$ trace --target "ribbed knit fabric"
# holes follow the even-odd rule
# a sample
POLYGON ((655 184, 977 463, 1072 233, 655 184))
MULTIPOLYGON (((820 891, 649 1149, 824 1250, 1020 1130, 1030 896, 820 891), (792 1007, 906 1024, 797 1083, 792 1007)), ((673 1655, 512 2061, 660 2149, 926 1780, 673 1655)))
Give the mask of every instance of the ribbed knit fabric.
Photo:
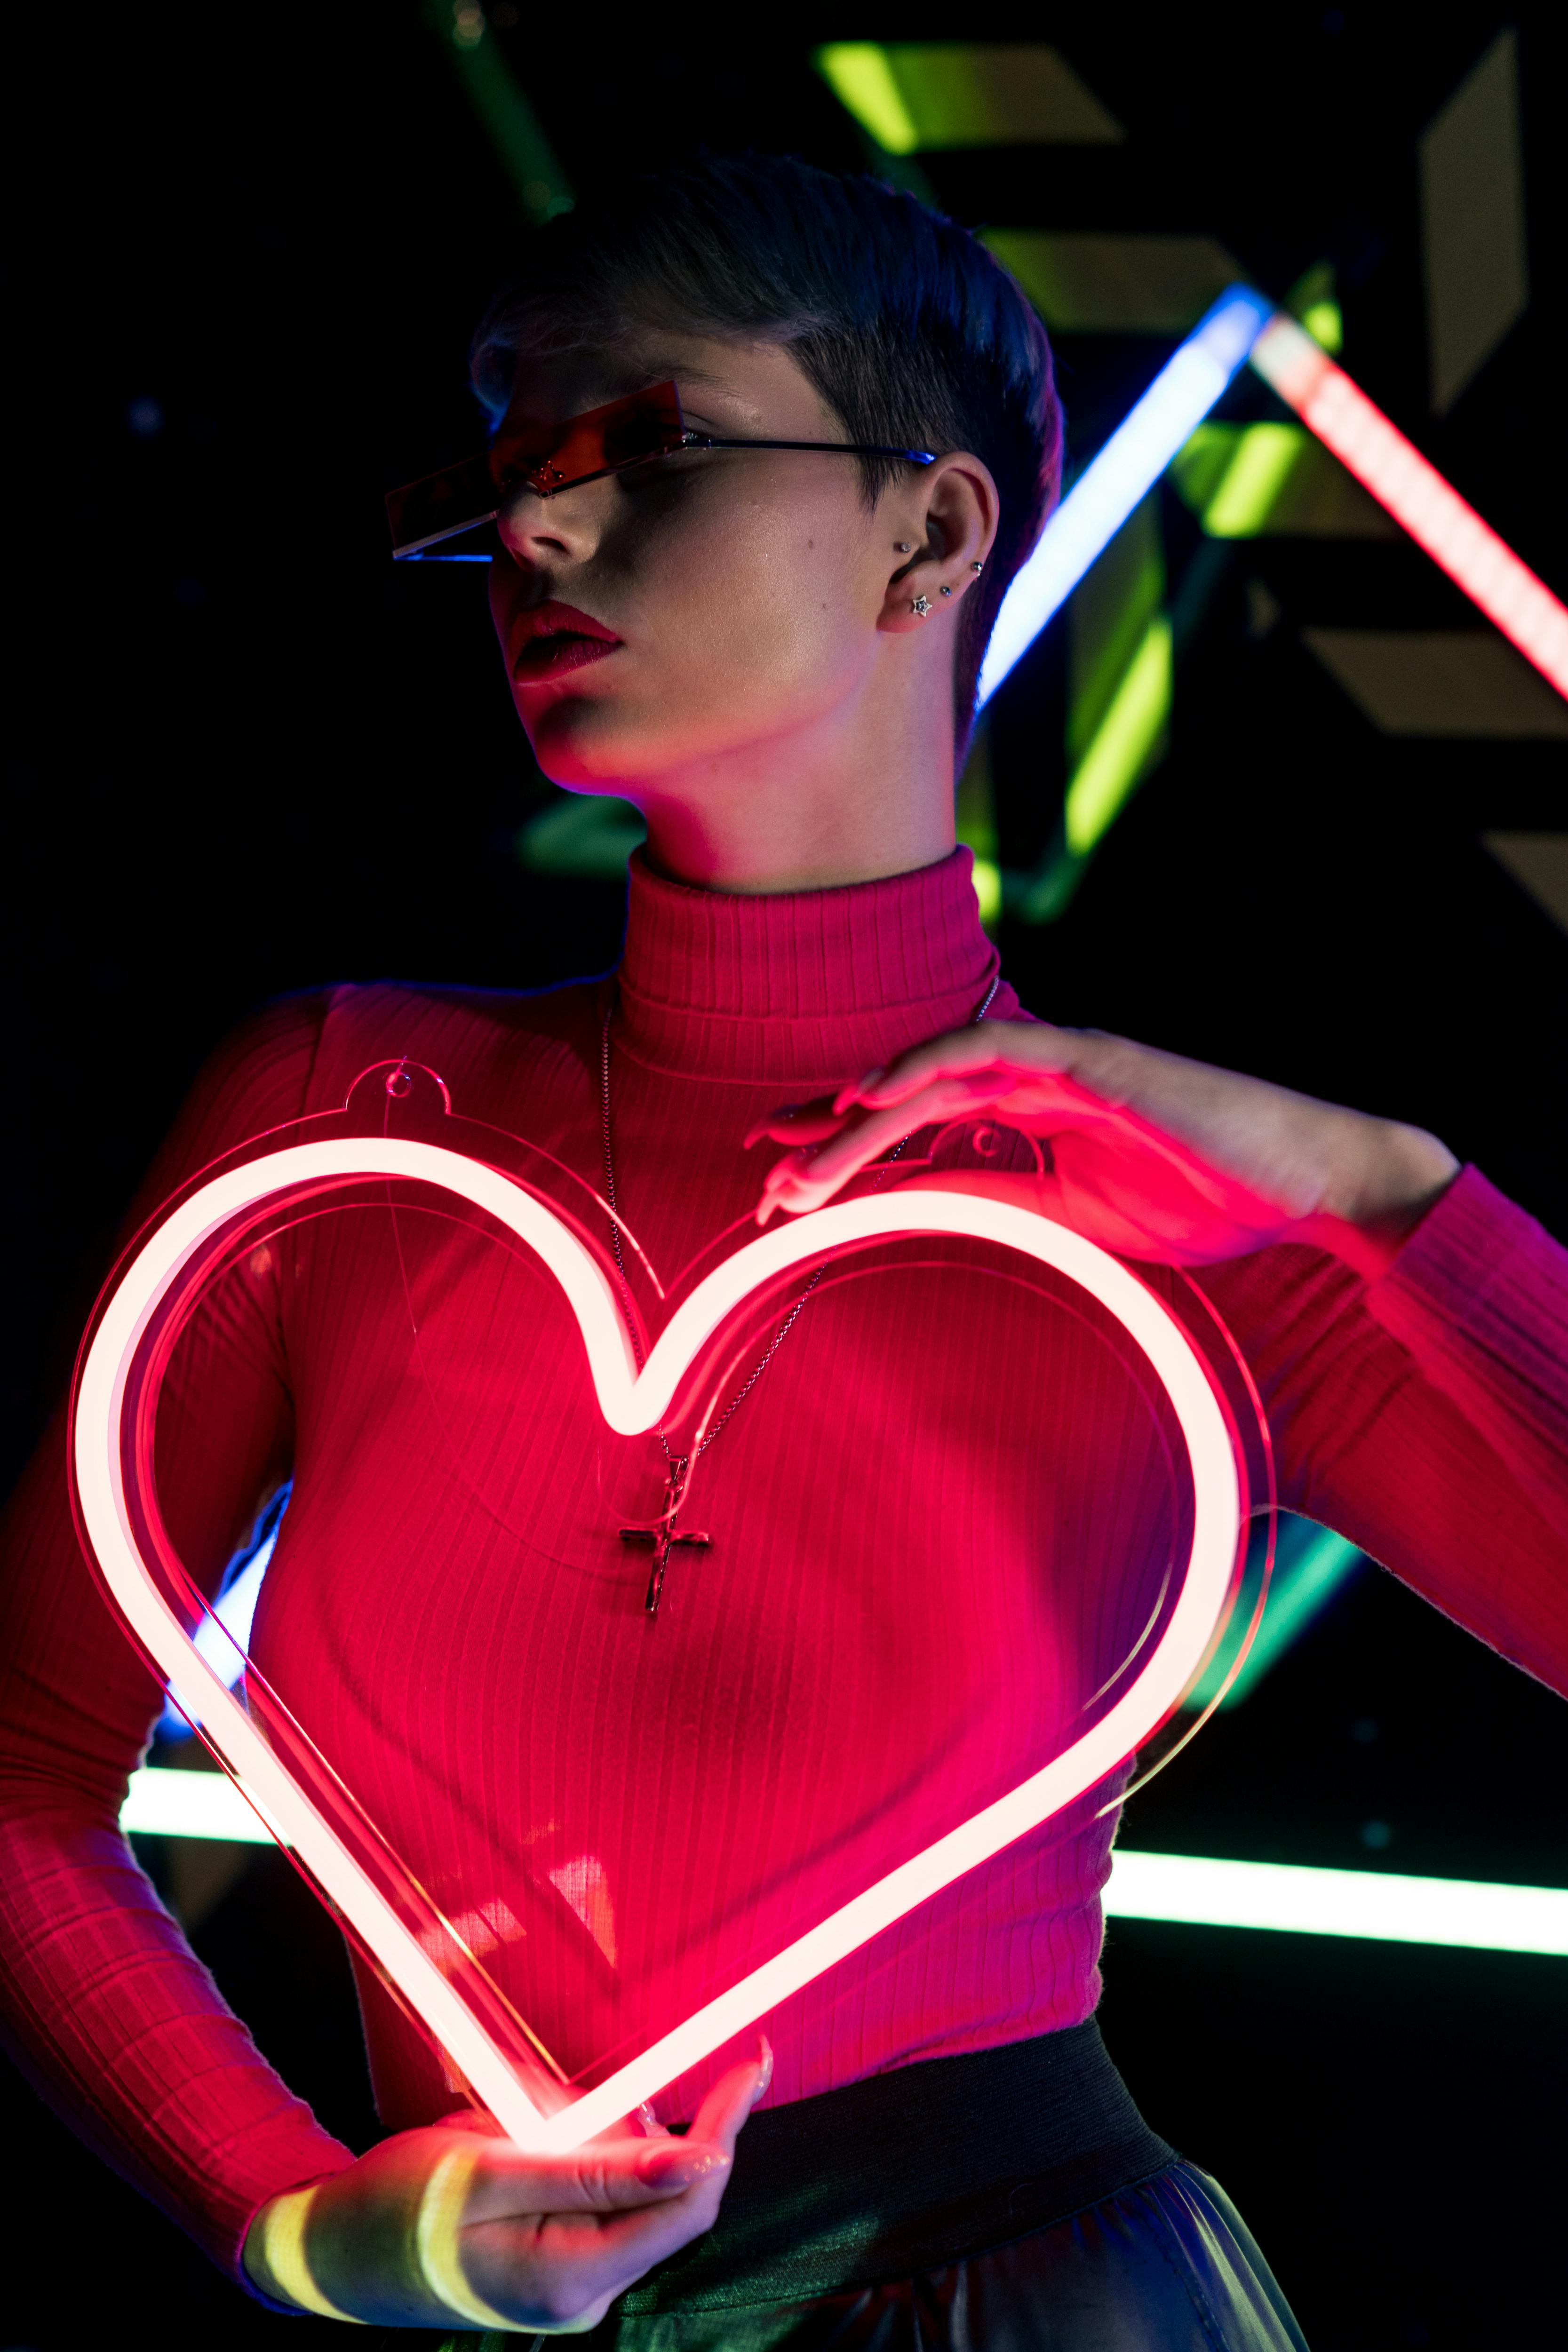
MULTIPOLYGON (((1137 1576, 1102 1591, 1096 1562, 1159 1554, 1166 1492, 1148 1421, 1122 1411, 1090 1325, 1076 1336, 988 1265, 893 1250, 864 1278, 825 1284, 697 1473, 689 1510, 712 1548, 674 1555, 658 1619, 642 1613, 647 1561, 616 1530, 658 1511, 664 1465, 653 1440, 614 1441, 600 1423, 575 1328, 548 1280, 440 1219, 351 1213, 311 1220, 245 1260, 176 1360, 159 1427, 159 1481, 175 1542, 210 1590, 266 1488, 291 1467, 296 1486, 252 1637, 258 1661, 448 1912, 470 1915, 488 1965, 572 2071, 627 2045, 859 1885, 889 1841, 908 1846, 952 1789, 991 1793, 1123 1653, 1142 1594, 1137 1576)), ((601 1187, 600 1035, 613 1003, 613 1131, 622 1214, 659 1267, 678 1268, 751 1209, 772 1151, 741 1149, 756 1119, 974 1017, 995 971, 962 854, 922 872, 835 892, 734 898, 671 886, 636 860, 621 978, 525 996, 374 986, 286 1003, 251 1023, 205 1075, 146 1187, 143 1208, 243 1137, 340 1103, 360 1070, 403 1054, 440 1072, 459 1112, 523 1135, 601 1187)), ((0 1613, 0 2011, 21 2062, 60 2112, 231 2268, 256 2205, 350 2160, 263 2063, 136 1869, 114 1822, 159 1697, 99 1598, 72 1536, 58 1432, 45 1444, 5 1522, 0 1613)), ((1560 1688, 1568 1683, 1568 1256, 1469 1171, 1372 1286, 1312 1251, 1275 1249, 1205 1276, 1260 1380, 1279 1447, 1284 1502, 1342 1528, 1456 1616, 1560 1688)), ((1100 1902, 1114 1820, 1087 1802, 927 1904, 773 2015, 777 2105, 901 2065, 1076 2026, 1099 2000, 1100 1902)), ((375 1987, 361 1982, 374 2075, 389 2129, 432 2118, 454 2104, 439 2065, 375 1987)), ((724 2053, 659 2102, 670 2118, 689 2115, 724 2053)), ((1005 986, 987 1018, 1020 1017, 1005 986)))

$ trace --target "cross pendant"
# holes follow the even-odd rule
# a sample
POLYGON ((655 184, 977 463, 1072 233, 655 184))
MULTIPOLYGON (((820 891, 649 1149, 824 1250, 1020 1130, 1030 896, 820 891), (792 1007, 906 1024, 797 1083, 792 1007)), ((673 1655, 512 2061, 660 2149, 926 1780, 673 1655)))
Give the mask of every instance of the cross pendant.
POLYGON ((690 1469, 689 1456, 670 1456, 663 1507, 658 1522, 653 1527, 623 1527, 618 1530, 621 1541, 651 1547, 653 1554, 644 1609, 650 1617, 657 1614, 670 1552, 675 1545, 706 1548, 711 1543, 708 1532, 679 1528, 675 1522, 681 1507, 690 1469))

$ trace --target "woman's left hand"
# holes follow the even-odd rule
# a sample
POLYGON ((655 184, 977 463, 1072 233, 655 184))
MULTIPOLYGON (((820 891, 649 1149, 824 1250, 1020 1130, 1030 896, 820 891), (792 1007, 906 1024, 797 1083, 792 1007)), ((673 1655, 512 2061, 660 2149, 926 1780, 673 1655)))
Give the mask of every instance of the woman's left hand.
POLYGON ((774 1116, 752 1132, 798 1146, 767 1171, 756 1219, 821 1207, 858 1171, 914 1129, 970 1118, 1016 1128, 1049 1144, 1050 1171, 1043 1180, 988 1178, 986 1186, 1026 1184, 1041 1210, 1124 1256, 1174 1263, 1211 1263, 1291 1239, 1330 1248, 1368 1275, 1380 1272, 1458 1171, 1456 1158, 1436 1137, 1400 1122, 1369 1116, 1114 1036, 1034 1023, 990 1022, 936 1038, 821 1102, 774 1116))

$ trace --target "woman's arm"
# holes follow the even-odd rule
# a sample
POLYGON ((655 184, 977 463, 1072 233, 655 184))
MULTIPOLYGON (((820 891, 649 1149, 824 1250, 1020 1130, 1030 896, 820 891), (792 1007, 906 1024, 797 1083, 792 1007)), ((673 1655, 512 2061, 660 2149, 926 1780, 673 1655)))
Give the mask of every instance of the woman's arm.
POLYGON ((1116 1038, 1024 1021, 991 1023, 934 1040, 824 1103, 778 1116, 757 1131, 796 1146, 766 1176, 758 1216, 819 1206, 854 1172, 914 1127, 988 1116, 1037 1136, 1049 1147, 1047 1178, 982 1180, 1020 1186, 1037 1207, 1127 1256, 1193 1265, 1254 1366, 1278 1445, 1282 1502, 1344 1533, 1477 1634, 1556 1688, 1568 1693, 1568 1253, 1426 1133, 1116 1038))
POLYGON ((1568 1253, 1473 1169, 1466 1169, 1380 1276, 1365 1283, 1342 1263, 1312 1248, 1277 1249, 1205 1269, 1198 1278, 1247 1354, 1262 1391, 1276 1440, 1283 1503, 1343 1533, 1473 1633, 1552 1686, 1568 1696, 1568 1253))
POLYGON ((834 1100, 784 1111, 752 1132, 798 1146, 766 1171, 757 1220, 821 1206, 858 1170, 913 1129, 989 1117, 1048 1142, 1051 1166, 1037 1197, 1044 1211, 1124 1256, 1185 1265, 1214 1263, 1284 1240, 1313 1241, 1370 1274, 1381 1269, 1458 1171, 1455 1155, 1427 1132, 1102 1033, 1069 1030, 1027 1018, 985 1023, 934 1039, 842 1089, 834 1100))
MULTIPOLYGON (((142 1874, 117 1824, 129 1775, 139 1761, 163 1695, 110 1614, 81 1554, 70 1518, 60 1415, 0 1524, 0 2021, 7 2044, 37 2087, 86 2140, 236 2273, 240 2240, 255 2206, 276 2190, 331 2172, 351 2159, 264 2062, 142 1874)), ((266 1291, 240 1278, 207 1326, 205 1362, 187 1356, 182 1386, 204 1398, 200 1416, 160 1418, 160 1468, 182 1557, 211 1587, 267 1486, 287 1467, 291 1444, 288 1391, 266 1291)), ((320 1007, 303 1001, 276 1008, 250 1025, 206 1072, 147 1182, 132 1223, 219 1151, 302 1110, 321 1024, 320 1007)))
MULTIPOLYGON (((684 2138, 623 2137, 557 2160, 532 2159, 490 2136, 445 2126, 399 2135, 359 2158, 323 2131, 263 2058, 163 1908, 117 1827, 120 1808, 163 1695, 110 1614, 79 1547, 69 1515, 61 1415, 0 1526, 0 2032, 40 2093, 103 2158, 183 2225, 233 2277, 280 2305, 411 2326, 467 2321, 523 2332, 591 2324, 616 2293, 714 2221, 739 2127, 768 2077, 768 2057, 730 2071, 684 2138)), ((255 1251, 228 1274, 173 1360, 161 1396, 157 1436, 160 1492, 179 1556, 210 1591, 263 1493, 290 1466, 294 1426, 270 1252, 255 1251)), ((146 1186, 132 1223, 224 1149, 303 1112, 321 1025, 312 1007, 295 1004, 262 1017, 207 1072, 146 1186)))
POLYGON ((728 2071, 706 2097, 687 2136, 607 2134, 563 2157, 527 2155, 477 2119, 401 2133, 317 2186, 278 2197, 258 2213, 245 2243, 246 2269, 270 2299, 325 2316, 398 2326, 444 2326, 457 2321, 508 2333, 580 2332, 596 2326, 613 2299, 653 2266, 713 2226, 732 2158, 736 2136, 772 2074, 772 2051, 761 2036, 757 2057, 728 2071))

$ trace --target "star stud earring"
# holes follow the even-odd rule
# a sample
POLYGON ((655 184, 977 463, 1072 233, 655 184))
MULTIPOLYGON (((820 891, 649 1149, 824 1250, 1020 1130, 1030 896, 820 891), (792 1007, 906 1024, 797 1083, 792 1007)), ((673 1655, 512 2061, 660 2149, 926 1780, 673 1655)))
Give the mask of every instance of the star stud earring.
POLYGON ((910 608, 913 614, 922 618, 928 614, 931 608, 930 601, 923 593, 912 598, 910 608))

